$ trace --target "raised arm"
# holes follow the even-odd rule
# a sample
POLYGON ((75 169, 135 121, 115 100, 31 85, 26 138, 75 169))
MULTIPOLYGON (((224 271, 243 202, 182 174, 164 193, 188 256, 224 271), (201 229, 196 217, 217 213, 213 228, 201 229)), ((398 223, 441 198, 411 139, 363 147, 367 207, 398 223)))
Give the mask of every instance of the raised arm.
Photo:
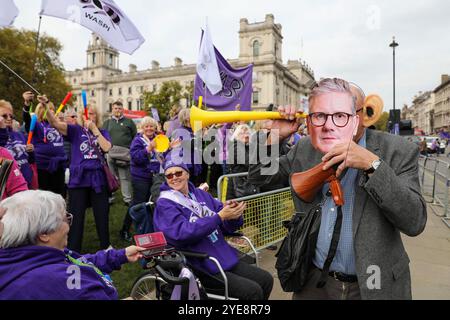
POLYGON ((66 136, 67 134, 67 130, 68 126, 67 123, 61 121, 57 118, 55 116, 53 111, 49 110, 47 112, 47 119, 50 125, 59 131, 62 135, 66 136))

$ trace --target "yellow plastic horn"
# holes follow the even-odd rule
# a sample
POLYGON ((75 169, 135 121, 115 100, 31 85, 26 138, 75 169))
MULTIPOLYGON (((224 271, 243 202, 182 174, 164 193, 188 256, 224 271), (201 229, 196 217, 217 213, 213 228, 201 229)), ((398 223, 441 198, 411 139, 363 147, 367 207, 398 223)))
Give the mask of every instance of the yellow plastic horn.
MULTIPOLYGON (((278 112, 270 111, 208 111, 202 110, 194 106, 192 106, 190 110, 190 123, 194 133, 204 127, 208 126, 212 124, 234 122, 243 121, 262 120, 271 119, 273 120, 282 119, 281 115, 278 112)), ((306 118, 308 114, 304 113, 297 113, 297 118, 306 118)))
POLYGON ((155 150, 160 153, 162 153, 168 150, 170 146, 170 142, 168 137, 162 134, 158 134, 154 139, 156 146, 155 145, 155 150))
POLYGON ((364 102, 363 107, 364 108, 363 115, 363 123, 365 128, 369 127, 373 125, 379 120, 381 116, 383 111, 384 105, 382 98, 380 96, 375 94, 372 94, 367 96, 364 102))

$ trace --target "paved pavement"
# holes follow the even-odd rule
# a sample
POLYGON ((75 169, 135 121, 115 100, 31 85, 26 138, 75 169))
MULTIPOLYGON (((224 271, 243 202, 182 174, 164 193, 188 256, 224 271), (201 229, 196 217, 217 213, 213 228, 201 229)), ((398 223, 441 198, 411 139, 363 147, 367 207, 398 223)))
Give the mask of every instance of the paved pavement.
MULTIPOLYGON (((412 293, 415 300, 441 299, 450 300, 450 230, 434 212, 428 204, 428 219, 426 227, 423 233, 417 237, 412 238, 407 236, 403 236, 404 245, 411 261, 410 265, 412 281, 412 293)), ((274 267, 276 259, 274 256, 277 251, 262 250, 260 256, 260 266, 272 273, 275 279, 274 286, 270 299, 273 300, 284 300, 291 299, 291 294, 283 292, 277 279, 276 270, 274 267)), ((441 208, 437 207, 436 210, 438 213, 441 208)))

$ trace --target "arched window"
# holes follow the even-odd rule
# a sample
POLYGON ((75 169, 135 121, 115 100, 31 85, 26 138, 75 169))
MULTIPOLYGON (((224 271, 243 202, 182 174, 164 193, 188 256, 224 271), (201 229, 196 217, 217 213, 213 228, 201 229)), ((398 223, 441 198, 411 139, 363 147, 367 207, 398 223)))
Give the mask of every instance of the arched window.
POLYGON ((253 43, 253 56, 255 57, 259 56, 260 52, 260 44, 258 40, 255 40, 253 43))

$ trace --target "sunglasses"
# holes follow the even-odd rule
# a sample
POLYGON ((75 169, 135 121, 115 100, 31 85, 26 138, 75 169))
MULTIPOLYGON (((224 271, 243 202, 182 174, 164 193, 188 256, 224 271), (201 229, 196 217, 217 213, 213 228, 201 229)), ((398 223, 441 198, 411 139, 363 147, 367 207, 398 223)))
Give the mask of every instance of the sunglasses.
POLYGON ((177 171, 179 172, 171 173, 164 176, 169 180, 173 179, 174 177, 178 177, 178 178, 182 176, 183 175, 183 171, 177 171))
POLYGON ((77 115, 73 115, 71 116, 69 117, 73 119, 77 118, 77 115))
POLYGON ((9 118, 12 120, 16 119, 14 118, 16 117, 12 114, 5 114, 1 116, 6 120, 9 118))

